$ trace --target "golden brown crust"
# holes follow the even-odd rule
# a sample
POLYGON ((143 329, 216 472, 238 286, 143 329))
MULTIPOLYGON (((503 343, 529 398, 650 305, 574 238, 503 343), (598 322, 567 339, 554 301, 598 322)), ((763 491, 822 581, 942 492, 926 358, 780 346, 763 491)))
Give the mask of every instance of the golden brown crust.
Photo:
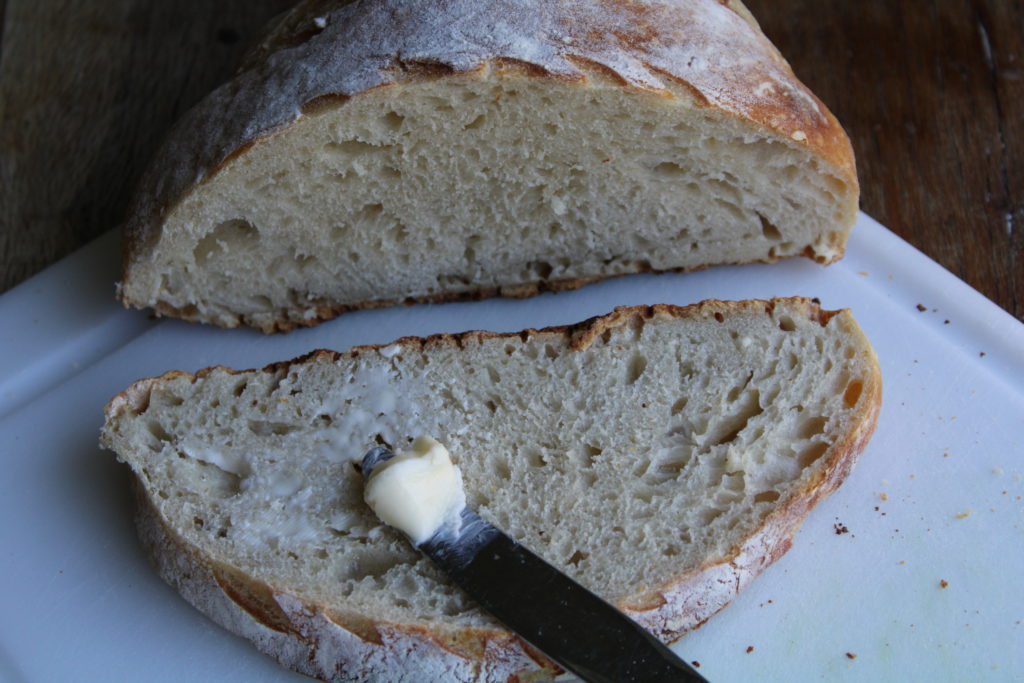
POLYGON ((453 675, 456 670, 472 672, 472 679, 501 681, 554 679, 563 669, 520 638, 505 630, 481 628, 465 629, 452 633, 437 632, 418 625, 395 624, 359 615, 334 613, 282 592, 231 567, 214 561, 167 526, 137 475, 132 479, 137 505, 136 525, 144 546, 162 578, 179 591, 188 602, 222 626, 253 641, 263 651, 284 666, 318 679, 338 681, 389 680, 401 675, 403 680, 418 680, 402 650, 408 646, 420 649, 426 661, 419 680, 436 680, 453 675), (338 649, 339 635, 344 637, 343 649, 338 649), (422 652, 425 645, 431 652, 422 652))
MULTIPOLYGON (((662 304, 616 307, 612 313, 593 317, 572 325, 555 326, 504 333, 474 330, 457 333, 441 333, 425 337, 403 337, 392 342, 413 349, 421 349, 435 345, 450 345, 460 348, 468 341, 489 338, 527 338, 540 335, 565 336, 574 351, 583 350, 605 331, 640 320, 663 316, 672 317, 713 317, 717 314, 725 316, 759 309, 770 315, 776 306, 781 303, 800 306, 808 317, 822 325, 848 309, 824 310, 807 297, 789 297, 764 300, 729 301, 710 299, 687 305, 662 304)), ((382 348, 388 345, 360 345, 345 353, 321 348, 290 360, 273 363, 262 368, 234 369, 224 366, 209 366, 193 373, 173 370, 156 377, 140 379, 110 399, 105 409, 105 415, 108 420, 116 419, 123 410, 144 411, 149 399, 149 391, 158 384, 183 378, 193 381, 215 371, 238 374, 257 371, 274 373, 287 371, 289 367, 311 361, 332 362, 382 348)))
MULTIPOLYGON (((129 217, 123 251, 124 282, 130 282, 134 263, 143 261, 160 239, 162 219, 181 199, 256 142, 322 106, 334 106, 377 88, 491 69, 532 77, 582 82, 599 74, 627 88, 685 98, 810 150, 854 189, 858 183, 851 145, 832 113, 798 80, 742 4, 734 0, 487 0, 463 0, 464 4, 406 3, 395 0, 368 2, 308 0, 289 12, 247 61, 235 80, 212 93, 177 125, 144 178, 129 217)), ((296 320, 283 313, 275 320, 254 322, 243 315, 225 325, 252 324, 265 330, 284 331, 330 319, 344 311, 402 303, 384 301, 342 306, 327 302, 309 319, 296 320)), ((541 291, 576 288, 601 277, 522 285, 520 297, 541 291)), ((157 314, 211 322, 194 310, 156 302, 157 314)), ((452 300, 514 294, 491 288, 472 293, 447 293, 421 300, 452 300)), ((123 303, 144 308, 155 303, 131 298, 121 289, 123 303)))
MULTIPOLYGON (((828 460, 816 473, 764 519, 758 532, 720 558, 710 558, 703 566, 679 576, 671 578, 645 599, 618 606, 668 642, 677 639, 687 631, 695 629, 724 607, 765 568, 785 554, 792 545, 792 539, 812 509, 821 501, 833 493, 849 475, 874 432, 882 401, 882 381, 878 364, 874 361, 871 374, 858 398, 859 413, 852 421, 856 428, 847 433, 844 440, 831 448, 828 460)), ((822 311, 809 301, 803 300, 805 307, 821 314, 818 321, 822 325, 844 310, 822 311)))
MULTIPOLYGON (((175 586, 188 601, 228 629, 245 636, 284 665, 310 675, 344 681, 372 673, 387 675, 387 669, 370 672, 359 669, 359 662, 376 661, 382 666, 399 666, 390 654, 395 648, 414 647, 432 665, 461 668, 479 679, 498 680, 536 676, 545 680, 559 671, 554 663, 507 630, 476 628, 453 632, 435 632, 421 626, 393 624, 362 615, 331 612, 281 592, 234 569, 214 562, 167 527, 139 482, 139 528, 143 541, 165 580, 175 586)), ((701 625, 730 601, 752 579, 789 549, 791 539, 813 506, 836 489, 848 475, 873 432, 881 401, 881 379, 876 361, 853 402, 859 408, 843 441, 833 446, 825 466, 770 513, 744 542, 720 557, 709 558, 700 568, 669 578, 659 588, 619 603, 618 607, 668 642, 701 625)), ((721 319, 742 314, 772 315, 776 306, 794 307, 821 326, 847 311, 825 311, 807 298, 737 301, 709 300, 686 306, 664 305, 618 307, 608 315, 594 317, 576 324, 504 333, 480 331, 402 338, 394 342, 412 351, 461 347, 486 339, 561 338, 573 352, 581 352, 612 329, 642 326, 646 321, 679 318, 721 319)), ((215 372, 242 374, 256 370, 234 370, 217 365, 191 373, 173 371, 156 378, 140 380, 110 400, 105 413, 109 422, 125 411, 144 412, 151 390, 167 381, 194 381, 215 372)), ((342 353, 321 349, 292 360, 268 365, 258 372, 280 374, 303 363, 331 363, 381 351, 386 345, 366 345, 342 353)), ((848 332, 861 337, 862 347, 871 348, 854 324, 848 332)))
MULTIPOLYGON (((289 317, 287 311, 282 311, 278 317, 270 320, 239 315, 232 323, 213 322, 223 327, 230 329, 243 325, 259 329, 266 334, 285 333, 301 327, 312 327, 350 312, 388 307, 475 301, 496 297, 523 299, 550 292, 570 291, 595 283, 627 275, 641 273, 658 275, 662 274, 696 272, 709 268, 711 264, 687 268, 656 269, 645 263, 633 263, 626 272, 582 278, 570 278, 534 281, 512 286, 480 288, 468 291, 447 292, 417 297, 408 297, 402 300, 386 300, 370 301, 352 305, 334 304, 324 301, 317 307, 315 316, 296 319, 289 317)), ((154 313, 158 316, 167 316, 194 323, 210 322, 193 306, 182 308, 161 301, 154 304, 154 313)), ((745 265, 753 263, 776 263, 778 257, 753 261, 724 263, 714 265, 745 265)), ((836 258, 842 257, 842 249, 838 249, 836 258)), ((807 256, 814 259, 813 253, 807 256)))

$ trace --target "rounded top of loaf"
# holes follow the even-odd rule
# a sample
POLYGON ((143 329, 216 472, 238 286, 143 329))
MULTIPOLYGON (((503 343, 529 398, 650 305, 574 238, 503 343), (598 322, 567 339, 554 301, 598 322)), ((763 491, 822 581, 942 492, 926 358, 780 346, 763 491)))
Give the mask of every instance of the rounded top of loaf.
POLYGON ((850 143, 833 115, 798 79, 740 2, 733 0, 333 0, 306 0, 282 17, 230 81, 210 94, 177 123, 143 178, 127 221, 126 266, 155 243, 163 216, 194 186, 213 176, 219 168, 260 139, 329 103, 336 103, 378 87, 483 70, 512 68, 534 76, 583 83, 598 73, 628 88, 642 90, 672 99, 683 98, 773 132, 812 151, 856 185, 856 175, 850 143))

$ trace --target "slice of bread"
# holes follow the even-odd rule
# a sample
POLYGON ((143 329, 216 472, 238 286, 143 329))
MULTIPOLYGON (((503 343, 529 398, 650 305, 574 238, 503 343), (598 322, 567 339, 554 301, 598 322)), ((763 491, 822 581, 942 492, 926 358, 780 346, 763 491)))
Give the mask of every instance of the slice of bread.
POLYGON ((467 500, 482 516, 668 641, 701 624, 790 546, 791 538, 811 508, 843 481, 872 433, 880 403, 881 382, 874 352, 848 311, 826 312, 804 299, 625 308, 571 327, 507 334, 479 332, 403 339, 384 347, 360 347, 344 354, 324 351, 259 370, 238 372, 220 367, 141 380, 109 402, 102 439, 137 476, 141 535, 162 576, 204 613, 296 671, 333 680, 493 680, 552 675, 556 666, 490 618, 364 504, 357 461, 378 442, 401 448, 421 433, 435 436, 449 448, 464 477, 467 500))
POLYGON ((210 95, 177 124, 143 180, 129 218, 120 296, 126 305, 155 308, 158 313, 231 327, 244 323, 271 332, 317 323, 349 309, 497 295, 526 296, 626 273, 698 269, 715 264, 769 261, 799 254, 827 264, 840 257, 857 212, 858 187, 852 150, 836 119, 796 78, 739 2, 714 0, 450 0, 334 2, 305 1, 285 17, 232 81, 210 95))

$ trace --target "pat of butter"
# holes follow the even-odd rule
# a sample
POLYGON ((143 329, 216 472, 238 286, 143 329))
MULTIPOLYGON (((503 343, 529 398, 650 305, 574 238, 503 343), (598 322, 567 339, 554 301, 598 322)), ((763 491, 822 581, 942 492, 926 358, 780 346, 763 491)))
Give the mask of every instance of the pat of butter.
POLYGON ((432 437, 420 436, 413 442, 411 450, 397 453, 394 457, 373 469, 364 489, 364 499, 382 521, 404 532, 416 546, 423 543, 449 523, 457 524, 465 502, 461 473, 451 460, 447 449, 432 437))

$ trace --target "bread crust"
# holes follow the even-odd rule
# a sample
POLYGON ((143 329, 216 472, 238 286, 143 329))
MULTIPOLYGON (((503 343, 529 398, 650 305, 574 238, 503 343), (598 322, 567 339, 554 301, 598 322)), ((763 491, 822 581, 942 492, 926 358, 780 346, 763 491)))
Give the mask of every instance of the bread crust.
MULTIPOLYGON (((128 291, 133 269, 159 241, 164 217, 188 194, 261 139, 324 106, 343 106, 352 98, 381 87, 395 87, 459 74, 504 72, 582 84, 599 72, 628 90, 657 93, 669 99, 683 98, 742 122, 753 130, 777 134, 788 144, 806 147, 855 189, 857 180, 852 147, 833 114, 798 80, 742 4, 734 0, 488 0, 463 0, 447 4, 391 0, 331 2, 308 0, 287 14, 245 63, 233 80, 216 90, 178 121, 143 178, 128 216, 123 253, 124 276, 119 296, 126 305, 145 307, 153 302, 133 299, 128 291)), ((286 319, 257 324, 265 330, 285 331, 299 325, 312 324, 360 306, 324 306, 305 322, 286 319)), ((545 290, 573 288, 602 277, 540 285, 522 284, 522 297, 545 290)), ((160 303, 156 312, 196 320, 201 316, 160 303)), ((462 294, 445 294, 440 298, 485 297, 506 293, 493 288, 462 294)), ((247 319, 217 323, 232 327, 247 319)))
MULTIPOLYGON (((425 629, 375 621, 365 616, 330 614, 321 606, 311 604, 218 564, 164 525, 137 478, 138 531, 161 576, 201 611, 226 628, 246 638, 286 667, 327 680, 547 680, 559 673, 558 665, 504 629, 471 629, 455 634, 433 633, 425 629)), ((700 625, 725 606, 764 569, 790 549, 792 538, 812 508, 836 489, 849 474, 873 432, 881 404, 881 377, 875 360, 858 401, 858 413, 844 441, 833 446, 824 466, 785 501, 779 504, 743 542, 720 557, 710 557, 701 567, 675 575, 645 594, 622 601, 617 607, 668 643, 700 625)), ((777 306, 792 307, 823 326, 836 316, 848 314, 847 310, 825 311, 806 298, 738 301, 710 300, 687 306, 666 305, 618 307, 612 313, 575 324, 514 333, 470 332, 402 338, 393 343, 410 350, 428 350, 433 347, 460 348, 469 341, 490 338, 557 339, 567 343, 571 351, 583 351, 609 330, 657 319, 733 316, 739 314, 771 314, 777 306)), ((105 411, 108 424, 124 413, 144 411, 155 386, 184 378, 193 382, 212 372, 247 373, 216 366, 192 374, 175 371, 139 381, 111 399, 105 411)), ((292 365, 353 359, 367 353, 378 353, 385 345, 357 346, 345 354, 321 349, 290 361, 265 366, 260 372, 285 373, 292 365)), ((864 337, 852 324, 849 332, 864 337)))

